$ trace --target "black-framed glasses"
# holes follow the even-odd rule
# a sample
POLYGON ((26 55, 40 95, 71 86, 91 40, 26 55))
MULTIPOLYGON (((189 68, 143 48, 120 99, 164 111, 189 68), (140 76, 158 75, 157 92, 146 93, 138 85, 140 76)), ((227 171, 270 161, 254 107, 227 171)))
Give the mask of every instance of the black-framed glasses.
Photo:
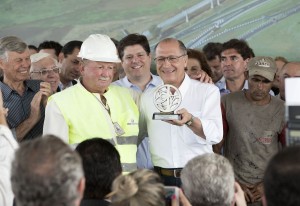
POLYGON ((33 71, 30 73, 38 73, 42 76, 45 76, 52 73, 52 72, 55 73, 60 73, 60 69, 59 67, 55 67, 51 69, 42 68, 40 71, 33 71))
POLYGON ((162 65, 165 61, 166 59, 169 63, 173 64, 178 62, 179 61, 179 57, 180 58, 186 55, 187 54, 184 54, 180 56, 174 56, 162 57, 158 57, 153 60, 159 65, 162 65))

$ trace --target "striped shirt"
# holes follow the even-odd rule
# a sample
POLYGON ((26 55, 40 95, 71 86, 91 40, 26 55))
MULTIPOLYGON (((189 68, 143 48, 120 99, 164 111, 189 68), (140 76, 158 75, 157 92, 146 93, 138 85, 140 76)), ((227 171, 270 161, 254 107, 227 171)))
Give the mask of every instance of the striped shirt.
MULTIPOLYGON (((8 124, 9 128, 13 130, 21 124, 25 120, 29 117, 31 109, 31 102, 35 94, 39 91, 40 87, 40 82, 42 81, 36 80, 24 80, 25 88, 25 93, 21 96, 14 90, 13 90, 7 85, 0 81, 0 85, 3 97, 3 101, 4 107, 9 109, 7 119, 8 124)), ((27 133, 23 139, 24 140, 32 139, 38 136, 42 135, 43 125, 44 121, 45 109, 41 103, 40 109, 41 111, 41 118, 35 126, 27 133)))

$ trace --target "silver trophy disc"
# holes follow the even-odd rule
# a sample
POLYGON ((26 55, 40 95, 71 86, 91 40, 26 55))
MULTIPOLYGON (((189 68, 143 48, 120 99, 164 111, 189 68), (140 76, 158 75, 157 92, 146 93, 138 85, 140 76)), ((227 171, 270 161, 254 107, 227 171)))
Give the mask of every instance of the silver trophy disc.
POLYGON ((173 86, 168 84, 164 84, 156 88, 155 92, 154 93, 153 101, 155 106, 160 112, 156 113, 154 113, 152 119, 157 120, 180 120, 182 115, 178 114, 174 114, 174 111, 180 106, 182 99, 181 93, 180 92, 177 88, 173 86))

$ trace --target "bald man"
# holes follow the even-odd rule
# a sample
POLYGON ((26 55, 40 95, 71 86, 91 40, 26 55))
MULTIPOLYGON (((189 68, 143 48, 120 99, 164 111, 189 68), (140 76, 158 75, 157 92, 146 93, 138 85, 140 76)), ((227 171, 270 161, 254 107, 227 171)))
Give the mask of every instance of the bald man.
POLYGON ((287 78, 300 77, 300 62, 288 62, 290 63, 286 63, 282 69, 282 74, 279 79, 279 89, 280 93, 279 94, 281 99, 285 101, 285 79, 287 78))

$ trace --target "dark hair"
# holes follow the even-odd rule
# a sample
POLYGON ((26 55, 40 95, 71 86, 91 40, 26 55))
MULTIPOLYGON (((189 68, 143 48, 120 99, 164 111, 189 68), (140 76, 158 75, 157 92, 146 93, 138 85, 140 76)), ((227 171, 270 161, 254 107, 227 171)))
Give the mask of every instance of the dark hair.
POLYGON ((112 40, 116 47, 117 48, 119 44, 119 41, 118 40, 114 38, 109 38, 112 40))
POLYGON ((69 42, 65 44, 61 50, 61 51, 64 55, 65 58, 69 55, 73 53, 74 49, 77 48, 80 50, 81 46, 83 42, 82 41, 74 40, 73 41, 69 41, 69 42))
POLYGON ((217 55, 221 60, 222 44, 218 42, 210 42, 204 46, 202 50, 206 57, 208 61, 215 60, 217 55))
POLYGON ((196 59, 199 63, 201 67, 201 69, 207 73, 210 77, 212 76, 212 72, 204 54, 204 53, 198 50, 192 49, 187 49, 187 52, 188 58, 196 59))
POLYGON ((84 193, 84 199, 103 199, 107 194, 111 192, 112 183, 116 177, 120 175, 122 171, 122 168, 120 160, 120 156, 118 152, 114 146, 109 142, 101 138, 94 138, 83 141, 76 148, 76 150, 79 154, 81 156, 86 180, 86 185, 84 193))
POLYGON ((149 43, 146 36, 140 34, 134 33, 136 34, 130 34, 125 37, 119 41, 117 49, 118 49, 118 54, 121 61, 124 55, 124 51, 127 46, 139 45, 143 47, 143 48, 149 56, 150 52, 150 48, 149 43))
POLYGON ((234 39, 232 39, 222 44, 223 49, 222 47, 222 52, 229 49, 235 49, 242 57, 245 61, 247 58, 251 58, 255 57, 255 55, 253 51, 249 46, 247 42, 244 40, 234 39))
POLYGON ((62 49, 62 45, 59 43, 55 41, 45 41, 41 43, 40 43, 38 47, 38 49, 39 51, 43 49, 54 49, 55 51, 55 55, 58 56, 62 49))
POLYGON ((288 147, 284 149, 275 155, 270 161, 267 167, 264 177, 264 182, 263 180, 265 194, 268 206, 283 206, 281 205, 289 206, 300 205, 300 183, 300 145, 288 147))
POLYGON ((28 45, 28 48, 36 51, 37 52, 38 52, 38 48, 34 45, 28 45))

